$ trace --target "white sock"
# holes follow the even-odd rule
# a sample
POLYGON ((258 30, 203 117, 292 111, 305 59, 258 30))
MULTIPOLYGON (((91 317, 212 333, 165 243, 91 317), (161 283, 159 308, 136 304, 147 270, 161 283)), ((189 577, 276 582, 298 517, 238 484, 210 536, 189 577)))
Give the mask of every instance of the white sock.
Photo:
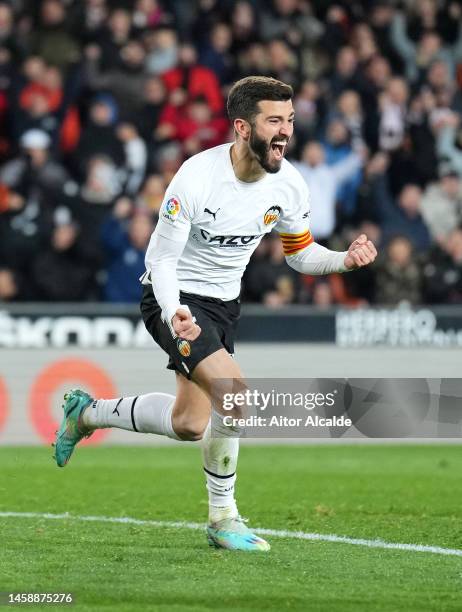
POLYGON ((133 431, 163 435, 179 440, 180 439, 175 432, 172 425, 172 413, 175 397, 169 394, 161 393, 152 393, 144 395, 111 399, 97 399, 91 405, 87 407, 82 416, 83 424, 93 429, 113 427, 133 431))
POLYGON ((239 430, 224 425, 220 414, 212 409, 210 420, 203 436, 202 443, 204 469, 209 499, 209 522, 214 523, 225 518, 233 518, 239 515, 234 495, 236 476, 236 471, 239 448, 239 430))

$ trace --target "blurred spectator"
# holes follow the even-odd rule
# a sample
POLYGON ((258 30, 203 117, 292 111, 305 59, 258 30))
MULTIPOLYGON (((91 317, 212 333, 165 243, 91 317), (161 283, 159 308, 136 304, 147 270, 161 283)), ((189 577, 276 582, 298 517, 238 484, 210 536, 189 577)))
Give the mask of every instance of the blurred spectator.
MULTIPOLYGON (((194 41, 198 48, 201 48, 206 42, 214 25, 218 22, 226 22, 228 14, 227 8, 231 3, 226 0, 198 0, 196 10, 192 20, 190 30, 186 39, 194 41)), ((183 4, 181 1, 177 4, 183 4)))
POLYGON ((461 177, 462 175, 462 130, 460 126, 460 116, 455 114, 445 118, 441 124, 440 127, 437 139, 437 152, 440 158, 448 160, 461 177))
POLYGON ((284 40, 276 39, 267 43, 267 49, 270 68, 270 76, 287 83, 295 88, 299 82, 301 77, 299 61, 296 55, 284 40))
POLYGON ((159 173, 166 184, 168 185, 180 167, 184 160, 183 150, 180 144, 173 141, 160 149, 156 157, 155 164, 156 169, 159 173))
POLYGON ((21 52, 21 48, 14 31, 14 17, 12 7, 9 2, 2 1, 0 4, 0 47, 5 59, 5 53, 8 53, 8 57, 14 60, 18 60, 21 52))
POLYGON ((80 235, 74 223, 64 223, 56 226, 53 230, 51 238, 51 244, 46 248, 40 251, 34 258, 31 269, 34 284, 37 292, 34 297, 35 301, 60 302, 93 300, 98 299, 98 295, 92 256, 85 250, 85 237, 80 235))
POLYGON ((255 257, 251 261, 245 274, 244 281, 248 298, 252 301, 262 302, 271 307, 276 308, 294 302, 299 290, 300 278, 286 263, 282 243, 278 236, 272 235, 256 249, 255 257))
POLYGON ((393 78, 388 81, 385 91, 379 96, 380 114, 379 139, 379 145, 382 151, 392 151, 397 149, 401 144, 404 137, 406 116, 407 112, 407 104, 409 93, 407 85, 405 80, 400 78, 393 78))
POLYGON ((456 2, 444 3, 439 4, 430 0, 420 0, 420 2, 413 2, 409 7, 407 22, 407 33, 412 40, 417 41, 425 31, 432 30, 439 30, 443 39, 447 42, 452 42, 457 38, 458 30, 458 20, 461 16, 460 7, 456 2))
POLYGON ((456 171, 447 163, 442 163, 439 174, 440 178, 438 182, 429 185, 424 193, 422 200, 422 213, 432 235, 433 239, 441 245, 445 243, 450 233, 458 227, 462 227, 462 182, 460 177, 456 171))
POLYGON ((431 64, 427 74, 427 80, 426 84, 437 100, 444 96, 447 96, 450 107, 454 110, 460 113, 462 110, 462 94, 460 90, 457 86, 457 82, 452 78, 447 64, 441 60, 437 60, 431 64))
MULTIPOLYGON (((407 22, 405 14, 399 11, 394 14, 391 31, 392 42, 396 50, 405 62, 407 79, 412 83, 425 77, 425 73, 434 61, 441 60, 447 64, 453 77, 455 76, 455 62, 460 61, 462 54, 462 28, 459 24, 458 37, 454 43, 446 44, 437 30, 427 26, 421 29, 416 43, 409 37, 406 30, 407 22)), ((436 10, 436 4, 425 0, 425 5, 432 10, 436 10)), ((461 15, 459 7, 459 20, 461 15)))
POLYGON ((79 40, 81 45, 90 44, 103 37, 105 33, 105 27, 108 19, 109 11, 107 0, 85 0, 82 2, 76 2, 71 6, 70 15, 70 28, 75 38, 79 40))
POLYGON ((405 184, 395 200, 390 191, 388 180, 385 172, 387 163, 382 154, 373 160, 368 172, 372 185, 372 191, 373 203, 377 212, 377 217, 382 228, 384 241, 388 242, 395 234, 408 238, 416 252, 426 251, 430 246, 431 240, 429 231, 422 216, 422 191, 419 186, 411 183, 405 184))
POLYGON ((320 309, 324 309, 337 304, 341 304, 353 306, 358 304, 358 300, 348 294, 343 276, 340 274, 330 274, 322 277, 316 276, 303 276, 301 280, 302 287, 299 296, 298 301, 302 303, 308 303, 320 309))
POLYGON ((345 90, 353 90, 357 89, 359 84, 358 63, 357 55, 354 49, 349 46, 343 46, 338 52, 336 58, 335 67, 330 77, 330 91, 334 100, 345 90))
POLYGON ((77 75, 73 71, 69 73, 65 82, 61 71, 55 66, 46 65, 40 58, 31 58, 24 66, 24 76, 29 80, 22 86, 18 83, 18 95, 10 97, 11 106, 9 112, 12 132, 19 135, 30 129, 36 128, 47 132, 51 139, 53 148, 57 152, 68 153, 76 147, 80 133, 80 118, 73 98, 79 87, 77 75))
POLYGON ((418 251, 423 251, 429 248, 430 244, 430 235, 421 213, 421 206, 422 192, 419 186, 410 184, 404 186, 398 197, 397 206, 392 207, 391 202, 387 201, 387 197, 382 191, 382 199, 381 197, 382 208, 383 230, 385 238, 396 232, 403 232, 418 251))
POLYGON ((47 63, 57 66, 63 69, 67 69, 71 63, 76 63, 80 58, 80 50, 78 44, 69 30, 66 20, 66 13, 64 4, 58 0, 43 0, 40 9, 39 23, 37 29, 34 29, 29 41, 30 52, 38 55, 47 63))
POLYGON ((238 65, 241 76, 265 75, 270 68, 265 45, 257 41, 250 44, 238 55, 238 65))
POLYGON ((212 70, 198 64, 198 59, 197 52, 193 45, 189 44, 184 44, 180 46, 179 57, 179 63, 177 67, 162 74, 162 76, 170 95, 169 100, 169 104, 177 108, 186 105, 187 102, 200 96, 204 97, 213 113, 219 113, 223 112, 224 106, 224 101, 220 89, 218 80, 212 70))
POLYGON ((97 155, 103 155, 107 157, 117 166, 122 166, 125 160, 123 145, 116 133, 115 129, 118 121, 119 113, 118 105, 110 94, 99 94, 93 100, 90 106, 88 119, 84 125, 78 145, 74 155, 74 159, 75 167, 80 176, 84 175, 89 159, 97 155))
POLYGON ((174 69, 177 64, 179 54, 178 37, 175 31, 170 28, 162 28, 148 32, 145 36, 145 41, 147 49, 146 64, 146 69, 149 74, 154 75, 161 75, 170 70, 174 69))
POLYGON ((0 211, 0 265, 10 268, 17 275, 27 277, 30 263, 35 255, 46 243, 49 236, 49 228, 52 223, 53 215, 49 208, 41 209, 42 203, 39 199, 33 199, 33 194, 27 198, 20 194, 1 185, 3 205, 0 211))
POLYGON ((77 70, 70 70, 64 80, 62 71, 53 65, 48 65, 39 57, 31 56, 22 64, 22 70, 16 72, 9 89, 7 100, 8 104, 8 133, 17 140, 25 131, 35 128, 47 132, 51 139, 54 151, 66 153, 76 144, 80 127, 79 118, 74 100, 80 89, 77 70))
POLYGON ((134 125, 127 123, 121 123, 117 129, 117 136, 123 144, 126 162, 125 165, 126 176, 124 178, 124 189, 127 194, 131 195, 135 195, 141 186, 145 175, 147 163, 147 148, 145 143, 138 133, 134 125))
MULTIPOLYGON (((353 151, 351 144, 353 137, 342 119, 338 118, 333 120, 327 125, 326 139, 323 144, 325 153, 325 158, 329 167, 339 167, 340 162, 346 160, 352 155, 353 151)), ((354 215, 356 208, 356 198, 358 189, 362 178, 361 167, 358 166, 355 172, 351 172, 349 176, 341 178, 337 187, 336 200, 338 203, 338 211, 342 218, 350 218, 354 215)), ((356 137, 356 150, 362 143, 360 137, 356 137)))
POLYGON ((106 301, 111 302, 135 303, 140 301, 142 291, 139 279, 145 270, 144 258, 149 239, 154 228, 150 215, 138 209, 135 213, 132 202, 126 198, 121 198, 116 203, 111 216, 106 220, 101 229, 103 242, 108 263, 107 268, 107 277, 104 289, 104 297, 106 301))
POLYGON ((353 26, 351 37, 351 42, 353 47, 356 52, 359 62, 363 64, 367 63, 380 53, 372 28, 365 22, 360 22, 353 26))
POLYGON ((436 179, 437 159, 435 148, 434 126, 432 124, 432 113, 435 108, 435 101, 434 97, 428 89, 423 89, 420 94, 414 97, 411 101, 408 117, 408 127, 407 134, 410 140, 409 144, 414 160, 414 167, 419 179, 419 184, 423 185, 436 179))
POLYGON ((73 218, 79 227, 82 238, 86 240, 87 254, 89 259, 93 260, 93 268, 97 270, 103 265, 103 250, 100 240, 93 238, 100 235, 100 229, 105 219, 111 211, 115 201, 121 190, 120 180, 115 166, 109 158, 98 155, 89 159, 84 183, 81 187, 75 184, 67 186, 62 204, 71 211, 73 218))
POLYGON ((17 300, 21 300, 21 296, 18 288, 18 284, 13 271, 9 268, 5 268, 0 265, 0 303, 5 302, 17 300))
POLYGON ((143 88, 147 78, 145 67, 146 52, 142 43, 134 39, 129 39, 120 50, 118 60, 111 69, 103 70, 100 61, 99 53, 95 47, 95 56, 87 54, 86 69, 86 80, 90 88, 94 91, 110 91, 124 115, 136 112, 142 105, 139 95, 143 88))
POLYGON ((199 59, 199 63, 205 67, 213 71, 220 81, 221 85, 231 84, 235 76, 235 61, 231 52, 232 38, 232 33, 230 27, 226 23, 220 22, 213 26, 207 43, 203 47, 199 59))
POLYGON ((303 81, 299 90, 295 95, 293 103, 296 116, 295 129, 295 135, 298 145, 302 145, 307 141, 319 138, 323 133, 327 109, 322 90, 317 82, 309 80, 303 81))
POLYGON ((351 142, 354 148, 364 146, 363 129, 364 116, 361 101, 359 94, 351 90, 345 90, 339 97, 336 106, 336 113, 341 119, 348 130, 351 137, 351 142))
POLYGON ((133 25, 140 30, 153 29, 162 25, 173 23, 173 17, 158 0, 136 0, 132 20, 133 25))
POLYGON ((233 5, 231 16, 232 40, 232 52, 234 56, 241 50, 246 48, 252 43, 257 41, 258 37, 258 32, 255 8, 252 3, 246 0, 239 0, 233 5))
POLYGON ((122 48, 128 43, 131 32, 131 15, 129 11, 122 8, 115 8, 111 13, 105 27, 102 32, 98 32, 98 36, 94 40, 94 45, 87 48, 86 53, 89 59, 100 61, 100 67, 102 71, 109 71, 120 67, 121 58, 120 55, 122 48))
POLYGON ((161 115, 166 103, 166 89, 161 77, 151 77, 146 80, 143 88, 142 97, 142 106, 138 112, 131 116, 132 121, 136 124, 138 131, 147 144, 152 144, 155 136, 155 132, 158 126, 161 115))
POLYGON ((415 260, 412 244, 409 239, 404 236, 395 236, 387 245, 385 253, 378 265, 376 289, 376 303, 386 305, 392 305, 404 302, 411 304, 420 304, 422 300, 421 283, 421 268, 415 260))
POLYGON ((152 174, 147 177, 136 201, 137 206, 154 214, 158 213, 160 209, 164 196, 167 185, 162 176, 157 174, 152 174))
POLYGON ((51 158, 50 153, 51 140, 47 133, 37 129, 32 129, 23 134, 20 141, 22 152, 18 157, 8 162, 0 168, 0 181, 12 188, 26 194, 30 188, 41 191, 44 197, 52 197, 51 192, 62 189, 65 183, 69 179, 69 175, 64 166, 51 158))
POLYGON ((294 162, 295 167, 300 171, 310 190, 311 196, 311 229, 316 240, 321 241, 327 239, 332 233, 335 227, 336 219, 336 201, 338 189, 348 180, 356 175, 362 164, 361 157, 353 151, 340 161, 331 165, 326 164, 324 147, 319 142, 311 141, 303 149, 301 162, 294 162))
POLYGON ((13 130, 18 134, 22 134, 27 131, 34 129, 39 130, 48 134, 50 140, 50 144, 58 139, 58 132, 59 126, 58 117, 51 111, 51 103, 48 94, 40 87, 26 88, 25 93, 26 94, 20 102, 19 108, 11 108, 10 112, 13 122, 13 130))
POLYGON ((322 34, 324 29, 322 24, 311 12, 311 7, 309 3, 301 3, 296 0, 274 0, 264 8, 261 14, 260 27, 260 34, 265 41, 270 41, 279 38, 286 38, 289 43, 294 47, 302 44, 313 44, 322 34))
POLYGON ((165 111, 160 121, 158 132, 182 143, 184 148, 184 153, 188 157, 208 148, 222 144, 228 131, 228 120, 224 118, 213 118, 212 112, 205 99, 198 97, 180 109, 173 107, 165 111))
POLYGON ((388 60, 392 66, 394 71, 402 74, 404 64, 399 54, 394 47, 391 40, 391 26, 396 8, 387 0, 375 0, 372 4, 368 18, 375 39, 381 52, 388 60))
POLYGON ((34 256, 49 240, 51 224, 62 214, 57 198, 69 180, 69 175, 63 166, 51 158, 49 152, 50 140, 47 134, 38 130, 32 130, 25 133, 21 139, 22 154, 0 168, 0 181, 4 186, 4 196, 5 204, 0 219, 0 261, 9 265, 19 275, 27 275, 30 264, 34 256))
POLYGON ((424 277, 424 293, 425 301, 430 304, 447 303, 462 303, 462 229, 459 228, 452 231, 448 236, 445 242, 431 250, 423 269, 424 277))
POLYGON ((390 64, 386 58, 380 55, 375 55, 366 63, 362 72, 359 91, 361 97, 363 108, 367 110, 365 118, 364 131, 366 142, 369 148, 375 151, 379 146, 380 104, 381 95, 385 90, 392 75, 390 64))
POLYGON ((327 279, 316 279, 313 285, 312 292, 312 304, 318 308, 318 309, 323 310, 330 307, 335 303, 332 289, 327 279))

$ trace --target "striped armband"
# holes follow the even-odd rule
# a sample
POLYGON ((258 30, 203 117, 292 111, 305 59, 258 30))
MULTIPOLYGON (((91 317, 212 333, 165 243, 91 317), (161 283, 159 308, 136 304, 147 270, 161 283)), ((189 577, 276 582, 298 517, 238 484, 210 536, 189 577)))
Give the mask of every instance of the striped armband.
POLYGON ((295 254, 304 249, 312 243, 314 239, 310 231, 306 230, 305 232, 297 234, 289 234, 283 233, 279 234, 282 241, 284 253, 285 256, 291 255, 295 254))

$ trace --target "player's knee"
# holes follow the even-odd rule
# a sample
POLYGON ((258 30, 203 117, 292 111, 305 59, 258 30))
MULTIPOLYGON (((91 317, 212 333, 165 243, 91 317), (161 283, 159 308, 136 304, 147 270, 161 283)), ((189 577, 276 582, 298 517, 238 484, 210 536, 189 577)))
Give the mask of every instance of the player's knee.
POLYGON ((197 441, 201 440, 207 424, 195 419, 190 418, 182 416, 182 417, 175 419, 173 424, 175 432, 182 440, 187 441, 197 441))

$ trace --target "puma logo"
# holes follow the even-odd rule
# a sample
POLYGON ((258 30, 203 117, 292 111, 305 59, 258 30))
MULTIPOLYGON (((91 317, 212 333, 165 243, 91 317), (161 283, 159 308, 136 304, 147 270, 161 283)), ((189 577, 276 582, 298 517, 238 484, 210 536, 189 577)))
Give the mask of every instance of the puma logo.
POLYGON ((117 414, 120 418, 120 412, 119 414, 118 408, 123 399, 124 398, 120 398, 115 408, 112 413, 113 414, 117 414))
POLYGON ((205 207, 204 212, 209 214, 213 216, 214 221, 216 221, 216 215, 220 209, 219 207, 215 212, 213 212, 207 208, 206 209, 205 207))

